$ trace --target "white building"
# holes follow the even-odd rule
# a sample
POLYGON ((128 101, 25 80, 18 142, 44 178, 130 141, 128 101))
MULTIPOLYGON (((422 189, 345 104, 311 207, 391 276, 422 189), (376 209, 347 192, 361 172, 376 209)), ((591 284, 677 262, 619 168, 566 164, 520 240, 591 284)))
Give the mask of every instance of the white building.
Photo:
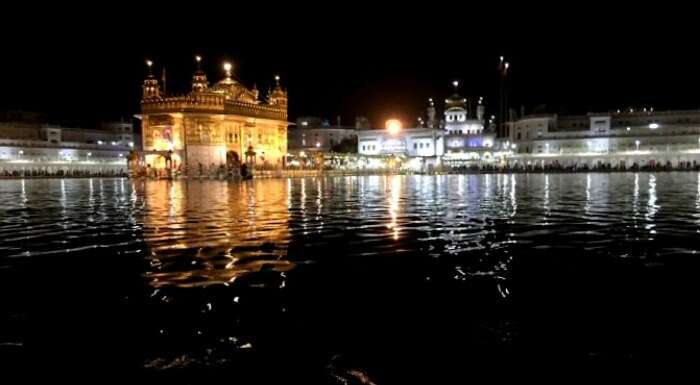
POLYGON ((469 116, 467 99, 455 93, 445 100, 444 121, 438 122, 435 117, 435 106, 430 98, 427 113, 427 123, 423 127, 403 129, 397 132, 386 130, 358 130, 358 154, 368 157, 368 164, 376 166, 382 164, 380 159, 371 158, 393 157, 406 164, 412 169, 421 170, 437 165, 456 166, 465 166, 489 164, 502 160, 502 152, 496 145, 495 132, 485 129, 484 108, 481 97, 478 101, 475 116, 469 116))
POLYGON ((681 165, 700 161, 700 110, 656 112, 650 109, 617 111, 612 113, 591 113, 579 116, 537 115, 526 116, 507 125, 508 142, 503 144, 511 147, 513 153, 508 159, 508 165, 537 165, 542 166, 556 164, 567 167, 582 166, 594 167, 604 165, 620 168, 628 168, 634 165, 641 167, 650 167, 670 165, 674 167, 681 165))
POLYGON ((75 128, 67 128, 30 122, 0 122, 0 176, 61 175, 115 175, 127 173, 127 158, 134 145, 133 138, 133 126, 129 123, 116 123, 104 125, 102 129, 91 130, 75 128))

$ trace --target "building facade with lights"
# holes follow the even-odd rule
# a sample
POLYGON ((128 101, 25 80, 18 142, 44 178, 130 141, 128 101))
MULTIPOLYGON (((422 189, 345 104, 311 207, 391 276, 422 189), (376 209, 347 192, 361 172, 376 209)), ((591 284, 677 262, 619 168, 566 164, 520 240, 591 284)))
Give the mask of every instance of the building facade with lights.
POLYGON ((259 93, 255 86, 248 88, 233 77, 231 64, 224 64, 224 78, 211 86, 199 64, 201 58, 197 56, 197 69, 192 77, 191 91, 183 96, 163 95, 158 81, 151 71, 149 61, 149 76, 144 80, 141 113, 143 150, 141 154, 142 166, 157 170, 176 169, 184 173, 190 172, 195 173, 236 163, 246 163, 250 169, 279 169, 283 167, 287 148, 287 92, 280 87, 279 77, 275 77, 275 84, 264 100, 260 100, 259 93))
POLYGON ((670 166, 675 167, 700 164, 700 110, 658 111, 652 109, 628 110, 609 113, 591 113, 579 116, 537 115, 525 116, 518 120, 507 123, 508 142, 503 143, 512 149, 512 153, 508 158, 508 165, 513 166, 537 165, 544 166, 555 164, 567 167, 579 166, 594 167, 605 165, 617 168, 670 166))
POLYGON ((13 121, 15 122, 0 122, 0 176, 107 175, 121 175, 127 173, 127 157, 134 148, 132 123, 121 122, 104 124, 98 129, 69 128, 37 122, 13 121))
POLYGON ((488 126, 485 120, 485 109, 482 98, 479 98, 475 109, 477 114, 471 115, 467 99, 456 93, 445 100, 444 116, 443 120, 437 121, 435 104, 430 98, 425 121, 419 117, 419 128, 392 128, 387 121, 387 130, 366 130, 358 131, 358 153, 368 157, 367 163, 372 165, 380 162, 372 157, 398 157, 400 161, 406 163, 411 170, 422 171, 437 166, 457 167, 490 164, 503 161, 502 151, 496 144, 496 137, 491 120, 488 126))
POLYGON ((296 120, 296 125, 288 130, 288 154, 295 156, 318 152, 324 153, 331 152, 333 148, 339 145, 345 140, 355 140, 357 136, 357 127, 337 125, 331 125, 319 118, 315 117, 303 117, 296 120))

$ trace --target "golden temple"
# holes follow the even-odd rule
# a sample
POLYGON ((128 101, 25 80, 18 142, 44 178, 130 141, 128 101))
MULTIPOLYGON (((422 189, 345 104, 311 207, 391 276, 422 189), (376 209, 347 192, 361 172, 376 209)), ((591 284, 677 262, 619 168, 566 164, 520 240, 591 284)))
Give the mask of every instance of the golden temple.
POLYGON ((287 93, 280 85, 279 76, 275 76, 275 86, 268 94, 266 100, 261 101, 256 87, 248 88, 232 76, 232 65, 224 63, 224 79, 210 86, 206 75, 200 65, 201 57, 196 56, 197 68, 192 78, 191 91, 185 95, 173 96, 162 93, 158 79, 152 74, 152 61, 146 61, 150 72, 144 81, 141 104, 142 138, 143 150, 140 157, 143 166, 151 170, 157 171, 166 169, 195 174, 243 163, 249 168, 260 169, 282 169, 287 149, 287 93))

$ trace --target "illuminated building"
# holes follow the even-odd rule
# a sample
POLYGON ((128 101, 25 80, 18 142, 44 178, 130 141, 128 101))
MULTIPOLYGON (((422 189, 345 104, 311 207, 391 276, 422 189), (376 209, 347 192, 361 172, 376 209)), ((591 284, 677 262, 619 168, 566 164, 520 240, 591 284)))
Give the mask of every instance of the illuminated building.
MULTIPOLYGON (((467 107, 467 99, 456 93, 445 100, 444 123, 444 154, 443 161, 449 165, 459 166, 494 162, 494 153, 495 131, 485 128, 484 116, 485 108, 482 97, 478 99, 475 116, 470 116, 467 107)), ((456 89, 458 85, 456 81, 454 85, 456 89)))
POLYGON ((297 119, 295 127, 288 130, 288 151, 290 154, 297 155, 301 152, 309 153, 316 152, 328 152, 345 140, 354 140, 356 137, 356 127, 337 125, 331 125, 327 122, 315 117, 304 117, 297 119))
MULTIPOLYGON (((485 129, 483 98, 478 99, 475 117, 469 114, 467 99, 456 93, 445 100, 444 121, 437 121, 435 105, 431 97, 427 110, 427 123, 419 117, 419 127, 407 128, 397 130, 393 122, 386 130, 358 130, 358 153, 368 157, 367 164, 381 164, 377 160, 370 157, 398 158, 412 169, 421 170, 443 164, 450 166, 477 165, 502 161, 503 154, 495 145, 495 134, 491 128, 485 129)), ((459 85, 455 82, 455 88, 459 85)))
POLYGON ((650 108, 638 110, 630 109, 608 113, 592 113, 576 116, 546 115, 529 115, 508 123, 506 130, 508 134, 508 142, 502 145, 510 147, 513 153, 508 158, 509 165, 537 165, 544 166, 556 163, 562 166, 582 166, 595 167, 601 165, 609 165, 618 168, 629 168, 635 164, 640 167, 669 165, 676 167, 700 162, 700 110, 658 112, 650 108))
POLYGON ((287 93, 280 85, 279 76, 275 77, 274 88, 268 93, 265 101, 261 101, 256 87, 248 88, 234 78, 231 64, 225 62, 223 79, 211 86, 200 66, 201 57, 197 57, 197 68, 192 78, 191 91, 183 96, 163 95, 159 83, 151 69, 152 63, 148 61, 149 73, 143 84, 143 94, 141 102, 142 137, 143 145, 142 159, 144 164, 156 169, 180 169, 183 173, 225 165, 239 161, 257 169, 282 169, 287 148, 287 93))
POLYGON ((20 117, 11 121, 0 122, 0 176, 20 175, 27 176, 60 175, 119 175, 127 173, 127 159, 134 146, 132 124, 123 122, 103 124, 99 129, 68 128, 31 120, 25 120, 20 117))

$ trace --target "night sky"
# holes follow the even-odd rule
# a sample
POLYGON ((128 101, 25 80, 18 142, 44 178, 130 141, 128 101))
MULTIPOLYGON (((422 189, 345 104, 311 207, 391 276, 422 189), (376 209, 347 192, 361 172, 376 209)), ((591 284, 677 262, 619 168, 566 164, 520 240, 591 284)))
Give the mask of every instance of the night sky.
POLYGON ((429 95, 441 100, 451 92, 451 80, 458 79, 463 83, 460 92, 468 97, 485 96, 489 114, 497 112, 498 79, 497 68, 499 55, 505 55, 512 65, 510 77, 511 107, 525 106, 528 113, 538 106, 552 112, 604 111, 631 106, 661 108, 700 108, 700 76, 697 59, 697 33, 692 22, 679 11, 667 14, 657 9, 641 12, 598 12, 592 7, 567 9, 561 14, 529 9, 497 20, 491 10, 437 8, 431 12, 381 12, 374 9, 340 10, 300 17, 287 14, 286 10, 210 9, 197 10, 193 8, 179 14, 155 9, 102 9, 87 17, 62 8, 60 16, 49 11, 29 17, 22 11, 0 28, 4 37, 3 56, 0 65, 4 78, 0 93, 0 109, 24 109, 46 112, 54 122, 87 126, 101 120, 127 118, 137 112, 141 82, 146 72, 144 59, 153 58, 158 77, 163 66, 167 68, 168 92, 188 90, 196 54, 202 54, 210 82, 220 80, 222 60, 232 60, 236 75, 249 87, 255 82, 263 93, 272 82, 273 75, 279 73, 290 94, 290 120, 306 115, 317 115, 335 121, 337 114, 349 125, 357 114, 367 116, 376 127, 390 116, 413 122, 422 111, 429 95), (192 21, 192 15, 201 12, 203 22, 192 21))

